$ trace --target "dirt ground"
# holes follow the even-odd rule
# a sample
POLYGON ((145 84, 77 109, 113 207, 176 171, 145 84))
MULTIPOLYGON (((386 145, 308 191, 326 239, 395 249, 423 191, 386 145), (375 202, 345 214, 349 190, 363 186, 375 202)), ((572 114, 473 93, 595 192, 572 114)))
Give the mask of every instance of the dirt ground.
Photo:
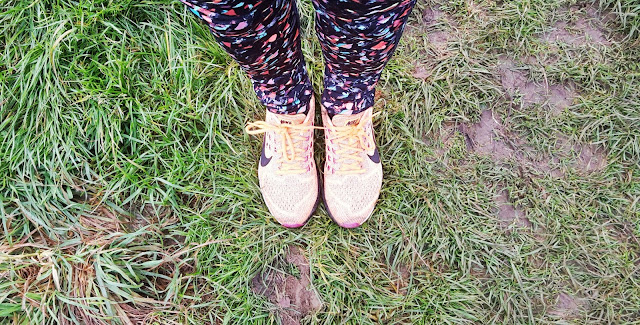
POLYGON ((273 304, 278 315, 283 325, 296 325, 300 324, 300 320, 309 314, 317 311, 323 306, 319 296, 310 286, 310 270, 309 263, 302 250, 296 246, 289 246, 288 252, 285 258, 285 262, 295 267, 299 271, 299 276, 279 273, 275 268, 265 270, 254 277, 251 281, 251 288, 254 293, 264 296, 273 304))

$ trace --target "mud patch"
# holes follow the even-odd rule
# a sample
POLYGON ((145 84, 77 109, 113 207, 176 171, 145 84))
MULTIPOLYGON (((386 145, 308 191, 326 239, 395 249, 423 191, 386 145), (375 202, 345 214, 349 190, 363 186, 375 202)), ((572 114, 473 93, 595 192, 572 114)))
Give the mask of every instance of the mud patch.
POLYGON ((573 147, 576 152, 579 152, 579 155, 576 164, 579 169, 586 172, 591 172, 600 171, 605 168, 607 164, 606 155, 604 149, 601 147, 590 144, 575 144, 573 147))
POLYGON ((491 279, 491 275, 488 270, 486 266, 486 264, 481 264, 478 262, 471 262, 470 265, 469 271, 469 275, 470 275, 479 280, 483 282, 485 282, 490 279, 491 279))
POLYGON ((266 298, 277 307, 277 312, 283 325, 298 325, 304 317, 318 310, 322 307, 322 303, 317 293, 312 289, 308 289, 310 282, 310 269, 309 264, 301 249, 295 246, 289 246, 289 251, 285 258, 287 262, 297 267, 300 274, 299 278, 292 275, 288 275, 274 270, 265 270, 256 275, 251 281, 250 285, 253 292, 266 298))
POLYGON ((412 75, 414 78, 426 80, 427 79, 432 75, 432 72, 431 71, 424 68, 423 66, 417 65, 412 73, 412 75))
POLYGON ((628 222, 622 222, 614 221, 613 223, 609 223, 605 225, 605 229, 607 229, 608 233, 616 240, 621 243, 635 245, 636 248, 640 248, 640 239, 635 236, 633 229, 634 225, 628 222))
POLYGON ((562 292, 557 295, 555 305, 550 309, 549 314, 566 320, 571 319, 577 318, 583 311, 585 306, 585 302, 570 295, 564 292, 562 292))
POLYGON ((525 216, 525 212, 510 202, 509 196, 506 190, 502 189, 496 197, 493 198, 498 207, 498 216, 501 224, 503 228, 509 228, 513 224, 520 228, 526 228, 531 229, 532 225, 531 221, 525 216))
POLYGON ((563 135, 558 135, 556 143, 556 149, 564 153, 569 153, 573 152, 577 157, 573 165, 573 167, 583 174, 602 171, 607 165, 607 155, 605 149, 601 146, 593 144, 588 144, 572 141, 563 135))
POLYGON ((405 295, 407 294, 409 285, 411 278, 411 271, 410 266, 403 264, 399 264, 393 273, 396 273, 398 277, 392 284, 393 290, 396 294, 405 295))
MULTIPOLYGON (((540 172, 548 173, 555 177, 563 177, 565 173, 558 168, 552 167, 551 163, 559 163, 559 157, 567 157, 571 153, 575 154, 576 158, 572 166, 580 172, 589 173, 603 170, 607 166, 606 151, 600 146, 573 141, 569 141, 566 136, 557 134, 556 150, 557 154, 550 156, 541 154, 516 135, 508 133, 490 110, 484 110, 478 123, 468 125, 463 123, 461 130, 467 139, 468 147, 471 151, 490 156, 495 160, 516 159, 520 165, 528 165, 540 172)), ((544 81, 539 83, 530 81, 525 72, 526 66, 522 68, 517 66, 514 61, 504 56, 500 56, 498 64, 498 74, 500 78, 500 83, 509 99, 515 99, 520 98, 520 104, 523 109, 537 104, 546 109, 551 116, 556 116, 572 105, 578 95, 575 85, 571 82, 556 84, 550 84, 544 81)))
POLYGON ((462 125, 462 130, 467 140, 467 147, 473 151, 482 154, 491 156, 497 160, 504 160, 513 157, 514 151, 504 140, 505 138, 503 126, 494 118, 493 112, 489 110, 484 110, 481 115, 480 121, 474 124, 469 125, 465 124, 462 125))
POLYGON ((587 44, 606 45, 610 45, 610 43, 605 37, 602 30, 594 27, 589 21, 584 18, 581 18, 572 23, 558 22, 554 24, 552 31, 549 32, 543 35, 542 39, 547 42, 552 43, 563 43, 576 46, 589 45, 587 44))
POLYGON ((573 83, 550 84, 546 81, 534 82, 529 80, 522 68, 518 68, 512 60, 504 56, 499 58, 498 71, 500 78, 501 85, 510 99, 521 98, 521 106, 524 108, 538 104, 549 109, 551 116, 559 115, 563 110, 572 105, 574 100, 578 96, 573 83))
POLYGON ((459 129, 465 136, 468 150, 480 154, 489 156, 498 162, 505 161, 510 159, 515 160, 520 166, 527 166, 540 173, 549 174, 554 177, 564 177, 564 171, 554 165, 558 163, 560 157, 569 157, 573 155, 575 158, 571 166, 581 174, 587 174, 604 170, 607 165, 607 152, 602 146, 572 141, 564 135, 556 134, 555 154, 551 156, 541 154, 516 135, 509 133, 504 127, 494 116, 491 110, 484 110, 478 123, 470 124, 462 124, 459 129))
POLYGON ((434 8, 426 8, 423 12, 423 18, 424 28, 430 44, 437 53, 440 54, 444 53, 447 48, 449 40, 454 37, 454 33, 449 29, 454 28, 458 25, 451 16, 441 10, 434 8))
POLYGON ((564 176, 564 172, 550 164, 559 162, 557 158, 544 155, 525 143, 520 137, 507 131, 505 127, 495 118, 491 110, 486 110, 482 112, 480 120, 476 123, 472 124, 461 124, 460 131, 464 134, 467 144, 467 149, 478 154, 490 156, 494 160, 498 162, 504 162, 508 160, 514 160, 518 165, 528 167, 542 174, 549 174, 554 177, 560 177, 564 176))
POLYGON ((612 44, 605 35, 605 24, 611 20, 611 15, 607 14, 601 14, 596 6, 590 5, 576 5, 567 9, 561 10, 560 14, 566 13, 575 19, 569 22, 561 21, 555 22, 551 30, 542 35, 541 39, 549 43, 561 43, 573 46, 582 46, 589 45, 608 46, 612 44))
POLYGON ((444 52, 447 48, 447 44, 450 38, 450 34, 448 32, 444 31, 434 31, 429 33, 428 32, 428 37, 429 41, 436 50, 440 52, 444 52))
POLYGON ((440 18, 444 17, 445 13, 438 9, 429 7, 424 10, 422 15, 423 21, 423 23, 427 26, 433 26, 437 24, 440 18))

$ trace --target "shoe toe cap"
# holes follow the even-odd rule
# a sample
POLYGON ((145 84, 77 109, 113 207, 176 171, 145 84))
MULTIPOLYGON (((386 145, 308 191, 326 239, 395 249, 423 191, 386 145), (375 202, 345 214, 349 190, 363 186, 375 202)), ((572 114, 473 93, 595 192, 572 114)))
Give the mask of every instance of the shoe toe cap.
POLYGON ((266 184, 262 186, 262 191, 264 200, 270 212, 279 223, 285 227, 290 228, 297 228, 303 226, 315 210, 318 199, 318 195, 317 180, 310 179, 303 184, 292 182, 282 182, 266 184))
POLYGON ((361 192, 355 191, 346 191, 338 189, 334 191, 328 188, 325 192, 325 204, 332 219, 340 226, 346 228, 355 228, 363 224, 370 217, 374 210, 379 194, 379 186, 368 191, 361 192))

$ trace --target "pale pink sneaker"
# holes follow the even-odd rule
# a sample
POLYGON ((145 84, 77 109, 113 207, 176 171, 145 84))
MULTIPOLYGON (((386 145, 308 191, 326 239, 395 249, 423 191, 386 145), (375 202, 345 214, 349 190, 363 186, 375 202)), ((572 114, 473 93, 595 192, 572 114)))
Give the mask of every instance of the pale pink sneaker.
POLYGON ((280 224, 291 229, 303 226, 314 212, 319 202, 319 186, 317 170, 313 155, 314 141, 314 119, 315 113, 313 98, 307 114, 288 115, 276 114, 267 111, 265 121, 259 121, 248 124, 246 130, 248 134, 265 133, 258 171, 259 183, 264 200, 270 212, 280 224))
POLYGON ((380 192, 383 174, 379 153, 375 143, 372 120, 373 108, 354 115, 336 115, 331 119, 323 106, 321 110, 325 133, 326 153, 326 160, 324 168, 324 202, 330 217, 339 225, 346 228, 354 228, 360 226, 371 216, 380 192))

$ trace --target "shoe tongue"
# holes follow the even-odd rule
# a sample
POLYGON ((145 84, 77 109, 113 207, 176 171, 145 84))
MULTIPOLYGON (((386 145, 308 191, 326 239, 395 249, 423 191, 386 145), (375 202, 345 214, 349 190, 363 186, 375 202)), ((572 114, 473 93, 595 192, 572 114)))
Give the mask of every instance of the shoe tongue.
POLYGON ((296 125, 303 124, 306 118, 306 115, 304 114, 287 115, 281 114, 283 115, 277 115, 277 121, 281 124, 287 124, 296 125))
POLYGON ((334 126, 350 126, 357 125, 360 121, 365 112, 363 112, 353 115, 344 115, 340 114, 334 115, 334 116, 331 121, 332 122, 334 126))

